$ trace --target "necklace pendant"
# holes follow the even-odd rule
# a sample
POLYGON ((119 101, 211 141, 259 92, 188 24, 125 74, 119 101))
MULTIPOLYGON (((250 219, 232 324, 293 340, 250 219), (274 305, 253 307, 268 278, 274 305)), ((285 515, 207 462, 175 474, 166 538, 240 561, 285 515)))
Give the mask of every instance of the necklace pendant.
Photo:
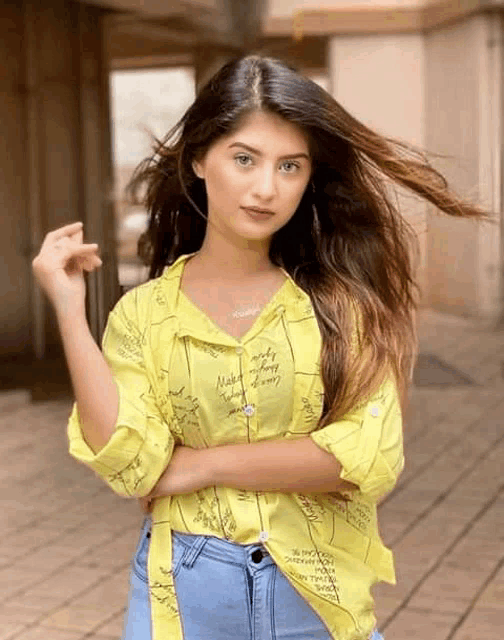
POLYGON ((256 314, 259 310, 259 307, 253 307, 253 308, 238 310, 232 312, 232 317, 237 318, 241 318, 256 314))

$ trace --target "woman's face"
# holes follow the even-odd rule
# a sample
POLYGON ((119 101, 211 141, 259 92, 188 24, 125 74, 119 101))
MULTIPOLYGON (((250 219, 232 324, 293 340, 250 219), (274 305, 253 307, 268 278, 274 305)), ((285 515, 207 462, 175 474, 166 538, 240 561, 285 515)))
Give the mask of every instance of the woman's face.
POLYGON ((310 179, 311 171, 311 161, 307 137, 301 129, 277 115, 260 111, 247 115, 236 131, 220 138, 210 146, 202 159, 193 163, 193 168, 197 176, 204 180, 207 196, 209 222, 231 240, 239 238, 268 244, 273 234, 285 225, 294 214, 310 179), (250 208, 267 212, 263 213, 253 212, 250 208))

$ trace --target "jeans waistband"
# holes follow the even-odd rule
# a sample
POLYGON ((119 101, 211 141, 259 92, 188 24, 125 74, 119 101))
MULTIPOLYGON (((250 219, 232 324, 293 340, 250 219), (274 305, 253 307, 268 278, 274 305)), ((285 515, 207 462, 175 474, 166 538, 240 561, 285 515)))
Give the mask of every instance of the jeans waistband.
POLYGON ((256 551, 260 550, 262 555, 261 560, 261 566, 263 567, 273 563, 273 560, 265 547, 260 543, 256 543, 245 545, 240 544, 213 536, 182 533, 177 531, 172 530, 172 539, 186 547, 186 551, 183 562, 184 566, 192 566, 200 554, 206 555, 215 560, 245 566, 250 565, 250 557, 257 557, 256 551))

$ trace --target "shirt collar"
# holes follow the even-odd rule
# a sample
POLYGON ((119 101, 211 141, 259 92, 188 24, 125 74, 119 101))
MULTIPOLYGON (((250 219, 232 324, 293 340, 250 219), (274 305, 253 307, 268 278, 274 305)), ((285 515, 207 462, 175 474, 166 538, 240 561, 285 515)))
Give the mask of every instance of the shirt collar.
POLYGON ((282 270, 287 279, 262 311, 256 322, 241 340, 235 338, 218 327, 212 321, 202 310, 200 315, 194 313, 194 303, 183 298, 179 298, 182 273, 186 261, 198 252, 180 255, 172 264, 166 267, 161 277, 171 284, 167 288, 166 294, 171 308, 177 312, 179 329, 177 333, 180 337, 188 335, 201 340, 225 346, 236 347, 251 340, 260 333, 273 317, 285 315, 290 320, 294 321, 314 315, 313 310, 309 296, 295 282, 288 272, 282 270))

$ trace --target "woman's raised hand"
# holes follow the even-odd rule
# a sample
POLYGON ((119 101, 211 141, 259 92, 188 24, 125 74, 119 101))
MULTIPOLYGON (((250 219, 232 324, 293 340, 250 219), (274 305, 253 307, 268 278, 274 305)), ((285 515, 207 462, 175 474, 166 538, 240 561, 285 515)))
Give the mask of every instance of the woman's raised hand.
POLYGON ((90 272, 101 266, 102 262, 98 255, 98 244, 83 244, 83 222, 77 222, 59 228, 48 233, 45 237, 39 253, 32 261, 32 266, 35 277, 55 308, 56 312, 71 313, 85 313, 85 302, 86 288, 83 271, 90 272))

